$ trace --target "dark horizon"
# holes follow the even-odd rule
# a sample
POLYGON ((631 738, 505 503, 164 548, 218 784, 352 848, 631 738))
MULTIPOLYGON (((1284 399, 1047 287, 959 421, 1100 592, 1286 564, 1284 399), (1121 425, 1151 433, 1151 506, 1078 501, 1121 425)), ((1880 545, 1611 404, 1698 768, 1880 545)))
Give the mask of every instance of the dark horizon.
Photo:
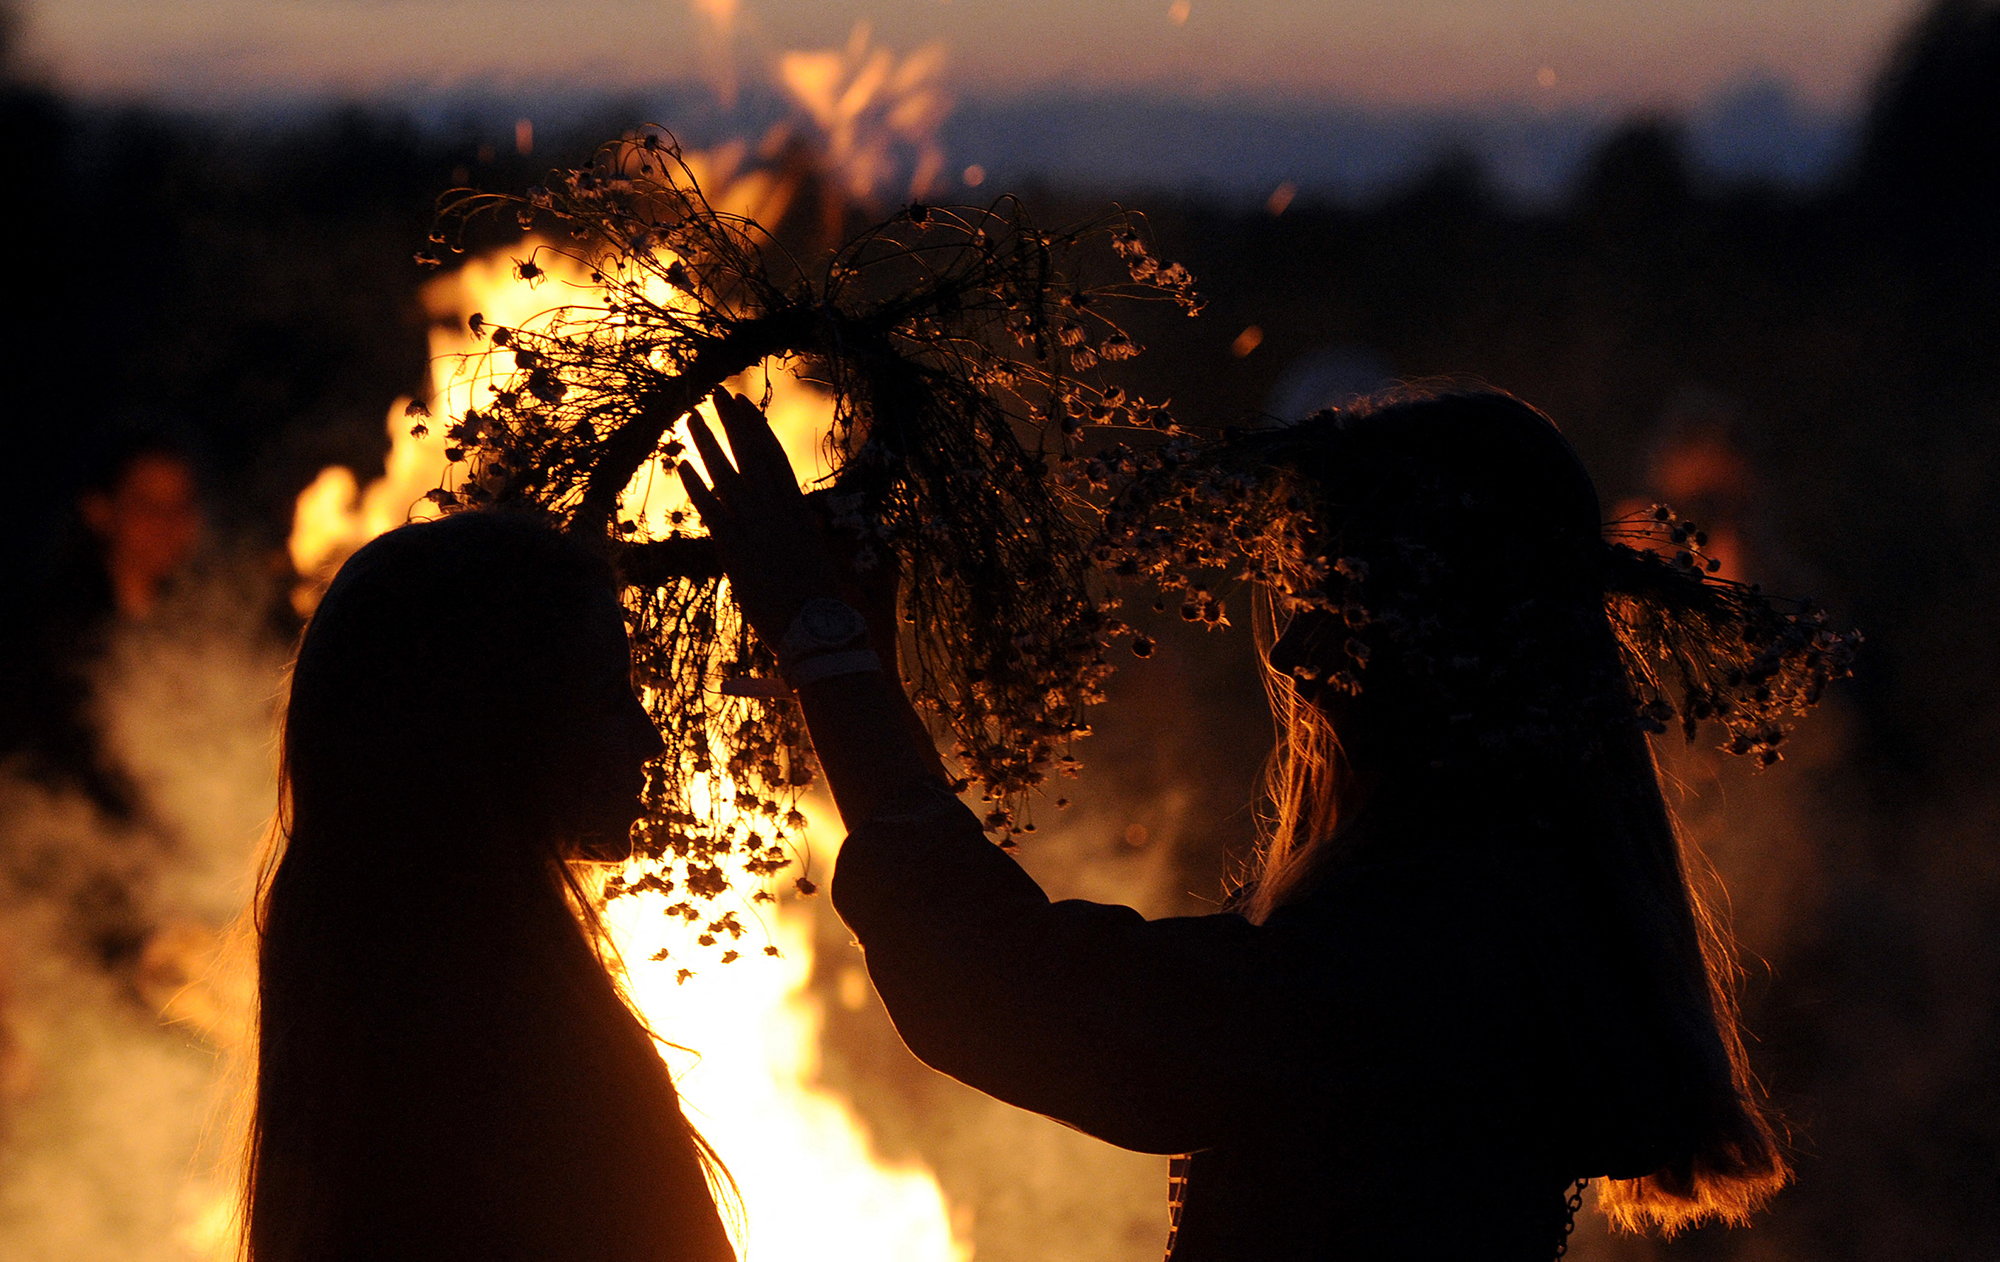
MULTIPOLYGON (((1680 129, 1693 170, 1706 181, 1809 191, 1835 178, 1853 154, 1864 110, 1815 102, 1780 78, 1756 73, 1683 108, 1585 102, 1550 107, 1502 99, 1473 104, 1393 105, 1307 100, 1276 93, 1181 97, 1149 90, 1038 90, 960 96, 937 130, 946 174, 936 199, 982 200, 963 179, 967 167, 980 167, 983 190, 1027 186, 1124 196, 1140 191, 1248 204, 1264 202, 1282 184, 1308 200, 1359 203, 1391 195, 1448 161, 1469 157, 1480 165, 1497 193, 1523 208, 1549 207, 1568 197, 1590 155, 1610 134, 1636 121, 1664 121, 1680 129)), ((429 141, 488 143, 503 153, 513 148, 517 120, 531 120, 541 149, 568 149, 641 122, 663 123, 694 148, 759 138, 787 123, 810 139, 810 126, 795 103, 771 87, 745 86, 725 105, 709 83, 689 81, 641 90, 586 91, 555 85, 470 84, 359 95, 309 91, 247 95, 228 101, 182 105, 78 99, 80 109, 115 120, 136 111, 265 136, 308 130, 330 116, 357 112, 388 122, 404 119, 429 141)))

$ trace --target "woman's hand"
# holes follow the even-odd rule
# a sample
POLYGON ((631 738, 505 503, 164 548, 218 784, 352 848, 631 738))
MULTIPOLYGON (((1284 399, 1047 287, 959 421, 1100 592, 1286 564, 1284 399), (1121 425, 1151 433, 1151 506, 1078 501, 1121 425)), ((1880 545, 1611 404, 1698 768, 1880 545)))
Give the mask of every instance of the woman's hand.
POLYGON ((815 598, 842 598, 842 582, 819 517, 800 489, 787 456, 760 410, 746 398, 719 389, 712 399, 735 458, 734 465, 700 415, 689 416, 689 432, 709 479, 705 482, 690 462, 678 468, 688 494, 714 541, 736 601, 759 638, 767 645, 777 646, 803 604, 815 598))
POLYGON ((897 574, 892 560, 863 574, 855 573, 851 548, 840 550, 799 488, 789 461, 760 411, 746 399, 719 390, 715 407, 736 458, 733 465, 700 417, 690 418, 690 435, 709 477, 705 482, 688 463, 679 468, 690 497, 713 538, 738 605, 764 643, 776 647, 806 601, 822 597, 844 599, 862 609, 884 669, 826 676, 801 687, 796 694, 842 816, 852 825, 908 803, 913 793, 927 801, 947 780, 930 737, 898 683, 894 665, 897 574))

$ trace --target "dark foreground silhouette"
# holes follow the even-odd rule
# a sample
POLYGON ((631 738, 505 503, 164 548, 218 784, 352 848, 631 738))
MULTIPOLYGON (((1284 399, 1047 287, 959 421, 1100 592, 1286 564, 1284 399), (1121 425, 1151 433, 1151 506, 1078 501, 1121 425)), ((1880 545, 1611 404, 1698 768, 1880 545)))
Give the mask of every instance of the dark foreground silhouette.
POLYGON ((403 527, 369 544, 342 568, 302 639, 284 731, 283 851, 262 892, 258 1092, 248 1178, 248 1249, 255 1262, 448 1261, 729 1262, 733 1256, 709 1188, 720 1170, 686 1122, 652 1036, 613 986, 572 862, 624 854, 646 762, 661 744, 630 686, 628 649, 609 567, 541 526, 489 513, 403 527))
MULTIPOLYGON (((1711 1217, 1740 1221, 1784 1182, 1786 1168, 1749 1084, 1731 991, 1732 951, 1690 886, 1606 615, 1608 546, 1590 478, 1546 417, 1508 397, 1485 393, 1420 397, 1318 418, 1233 448, 1217 477, 1291 475, 1311 490, 1324 539, 1367 560, 1380 631, 1358 695, 1328 684, 1353 662, 1358 613, 1281 610, 1284 633, 1268 652, 1282 733, 1262 862, 1236 913, 1148 922, 1128 908, 1049 900, 950 794, 889 670, 799 676, 799 697, 851 834, 832 887, 897 1027, 919 1058, 973 1086, 1127 1148, 1177 1155, 1175 1260, 1376 1258, 1547 1259, 1560 1249, 1574 1179, 1610 1178, 1602 1204, 1625 1226, 1676 1228, 1711 1217), (1447 661, 1405 649, 1426 639, 1460 646, 1447 661), (1573 697, 1568 713, 1550 713, 1544 696, 1573 697)), ((836 596, 838 582, 775 441, 747 402, 718 404, 741 472, 695 427, 714 489, 690 482, 753 625, 775 643, 805 600, 836 596)), ((870 618, 878 652, 892 646, 893 609, 870 618)))

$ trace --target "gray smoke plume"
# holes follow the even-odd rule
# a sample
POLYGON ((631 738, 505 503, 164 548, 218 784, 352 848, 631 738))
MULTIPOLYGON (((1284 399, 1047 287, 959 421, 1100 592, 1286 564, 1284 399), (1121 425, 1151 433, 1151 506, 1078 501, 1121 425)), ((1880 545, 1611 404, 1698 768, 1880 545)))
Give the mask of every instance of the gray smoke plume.
POLYGON ((253 854, 274 800, 273 704, 282 675, 283 650, 261 623, 253 585, 217 579, 195 584, 149 625, 115 628, 91 673, 93 718, 103 759, 130 782, 138 807, 129 821, 110 818, 84 797, 31 783, 11 768, 0 770, 0 1096, 0 1254, 14 1262, 191 1262, 232 1255, 236 1141, 229 1050, 240 1043, 248 1008, 248 978, 222 950, 251 888, 253 854))

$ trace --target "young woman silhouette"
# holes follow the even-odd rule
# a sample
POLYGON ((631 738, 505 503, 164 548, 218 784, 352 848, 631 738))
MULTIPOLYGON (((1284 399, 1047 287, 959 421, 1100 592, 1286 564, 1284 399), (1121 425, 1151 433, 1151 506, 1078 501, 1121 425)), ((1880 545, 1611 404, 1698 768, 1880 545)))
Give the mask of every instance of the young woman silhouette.
POLYGON ((1505 395, 1480 392, 1409 398, 1222 442, 1205 454, 1217 500, 1283 480, 1322 540, 1339 540, 1339 579, 1365 585, 1370 604, 1269 605, 1278 633, 1267 654, 1281 740, 1272 768, 1270 830, 1253 878, 1232 913, 1148 922, 1128 908, 1049 900, 952 798, 894 680, 892 625, 874 610, 876 671, 860 637, 836 645, 841 578, 769 430, 745 400, 719 401, 735 467, 700 424, 693 434, 712 483, 684 475, 752 624, 778 645, 851 834, 831 886, 889 1012, 915 1054, 958 1080, 1122 1146, 1191 1158, 1174 1162, 1174 1261, 1400 1258, 1541 1262, 1564 1248, 1575 1179, 1609 1178, 1602 1203, 1624 1225, 1675 1228, 1710 1216, 1739 1221, 1785 1181, 1786 1168, 1751 1084, 1736 1023, 1727 943, 1690 884, 1605 609, 1620 567, 1647 568, 1604 542, 1592 481, 1548 419, 1505 395))
POLYGON ((575 864, 626 856, 646 763, 662 745, 630 685, 629 649, 609 566, 541 524, 499 513, 470 513, 393 530, 361 549, 338 573, 304 634, 293 672, 284 729, 280 856, 261 893, 257 1090, 247 1175, 247 1247, 251 1262, 560 1262, 734 1262, 711 1189, 727 1180, 684 1117, 652 1034, 621 997, 575 864))

